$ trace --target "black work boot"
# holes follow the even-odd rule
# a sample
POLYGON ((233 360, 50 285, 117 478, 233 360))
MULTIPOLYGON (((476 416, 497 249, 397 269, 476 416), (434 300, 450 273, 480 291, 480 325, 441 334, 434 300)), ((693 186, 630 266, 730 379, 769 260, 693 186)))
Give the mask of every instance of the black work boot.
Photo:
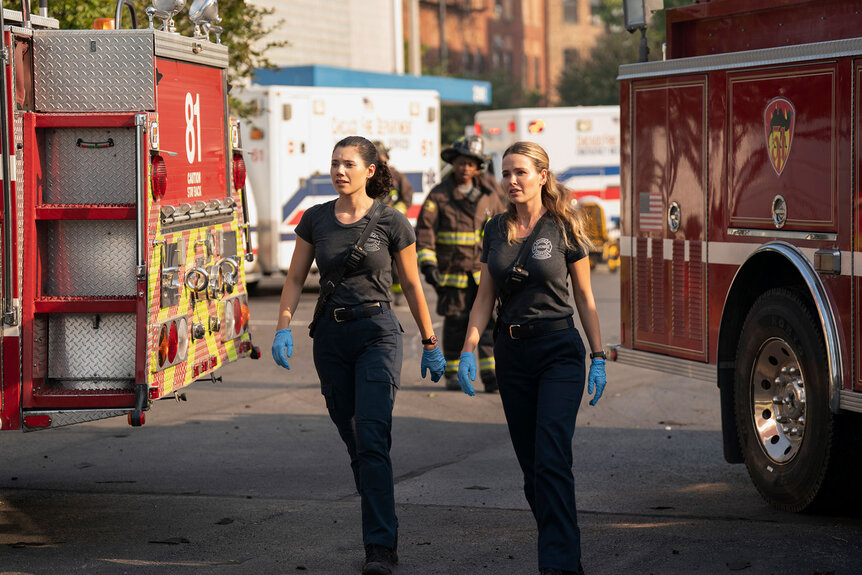
POLYGON ((362 575, 392 575, 398 562, 397 552, 393 549, 380 545, 370 544, 365 546, 366 558, 363 566, 362 575))
POLYGON ((544 568, 540 569, 540 575, 584 575, 584 571, 582 565, 579 564, 578 571, 571 571, 563 570, 552 568, 544 568))

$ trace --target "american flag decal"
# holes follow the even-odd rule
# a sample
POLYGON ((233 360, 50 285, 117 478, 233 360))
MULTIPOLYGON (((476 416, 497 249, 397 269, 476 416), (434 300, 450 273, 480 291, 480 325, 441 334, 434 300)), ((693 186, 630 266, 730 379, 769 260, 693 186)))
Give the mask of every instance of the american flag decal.
POLYGON ((639 226, 640 230, 651 231, 663 231, 663 211, 662 196, 660 192, 639 193, 639 226))

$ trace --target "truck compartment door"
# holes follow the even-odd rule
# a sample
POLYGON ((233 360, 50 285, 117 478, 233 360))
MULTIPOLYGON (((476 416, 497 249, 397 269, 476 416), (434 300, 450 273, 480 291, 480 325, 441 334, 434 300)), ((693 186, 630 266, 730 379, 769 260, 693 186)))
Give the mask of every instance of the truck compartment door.
POLYGON ((633 84, 632 101, 635 117, 633 121, 631 203, 634 242, 633 289, 634 347, 691 359, 706 360, 706 240, 707 140, 707 76, 696 76, 665 81, 633 84))

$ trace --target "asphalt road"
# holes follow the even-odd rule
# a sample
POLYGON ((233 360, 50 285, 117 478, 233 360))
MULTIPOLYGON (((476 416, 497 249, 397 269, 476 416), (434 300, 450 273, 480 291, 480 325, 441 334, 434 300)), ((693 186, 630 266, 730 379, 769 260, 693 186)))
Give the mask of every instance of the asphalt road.
MULTIPOLYGON (((315 294, 305 294, 295 326, 296 345, 290 373, 276 367, 269 356, 280 284, 266 279, 252 305, 254 342, 265 352, 262 361, 243 361, 223 369, 223 383, 197 382, 186 390, 187 401, 157 401, 142 428, 134 429, 117 419, 28 434, 9 432, 0 435, 0 575, 89 573, 180 574, 292 574, 339 575, 359 573, 362 555, 358 498, 354 491, 346 453, 326 413, 310 356, 310 343, 301 324, 309 319, 315 294)), ((862 520, 858 517, 795 515, 775 511, 762 501, 748 479, 744 466, 727 465, 722 458, 717 389, 711 384, 610 364, 606 394, 595 408, 583 403, 574 442, 576 484, 585 571, 591 575, 645 574, 674 575, 730 573, 792 575, 862 574, 862 520)), ((536 575, 535 527, 521 491, 521 480, 497 395, 465 396, 419 378, 420 343, 406 307, 397 310, 405 329, 405 364, 395 409, 393 454, 399 519, 401 575, 536 575)), ((619 289, 617 277, 600 268, 593 278, 606 343, 619 341, 619 289)))

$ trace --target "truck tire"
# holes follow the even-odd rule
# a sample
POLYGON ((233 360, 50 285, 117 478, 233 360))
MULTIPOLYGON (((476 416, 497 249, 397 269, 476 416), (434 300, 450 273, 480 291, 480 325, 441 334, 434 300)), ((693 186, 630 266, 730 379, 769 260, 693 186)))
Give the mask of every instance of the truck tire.
POLYGON ((749 475, 762 497, 773 506, 782 510, 796 512, 806 510, 816 501, 827 475, 832 447, 834 422, 828 403, 828 364, 820 326, 803 295, 792 290, 780 288, 768 291, 758 298, 748 313, 738 345, 735 372, 735 417, 740 443, 749 475))

